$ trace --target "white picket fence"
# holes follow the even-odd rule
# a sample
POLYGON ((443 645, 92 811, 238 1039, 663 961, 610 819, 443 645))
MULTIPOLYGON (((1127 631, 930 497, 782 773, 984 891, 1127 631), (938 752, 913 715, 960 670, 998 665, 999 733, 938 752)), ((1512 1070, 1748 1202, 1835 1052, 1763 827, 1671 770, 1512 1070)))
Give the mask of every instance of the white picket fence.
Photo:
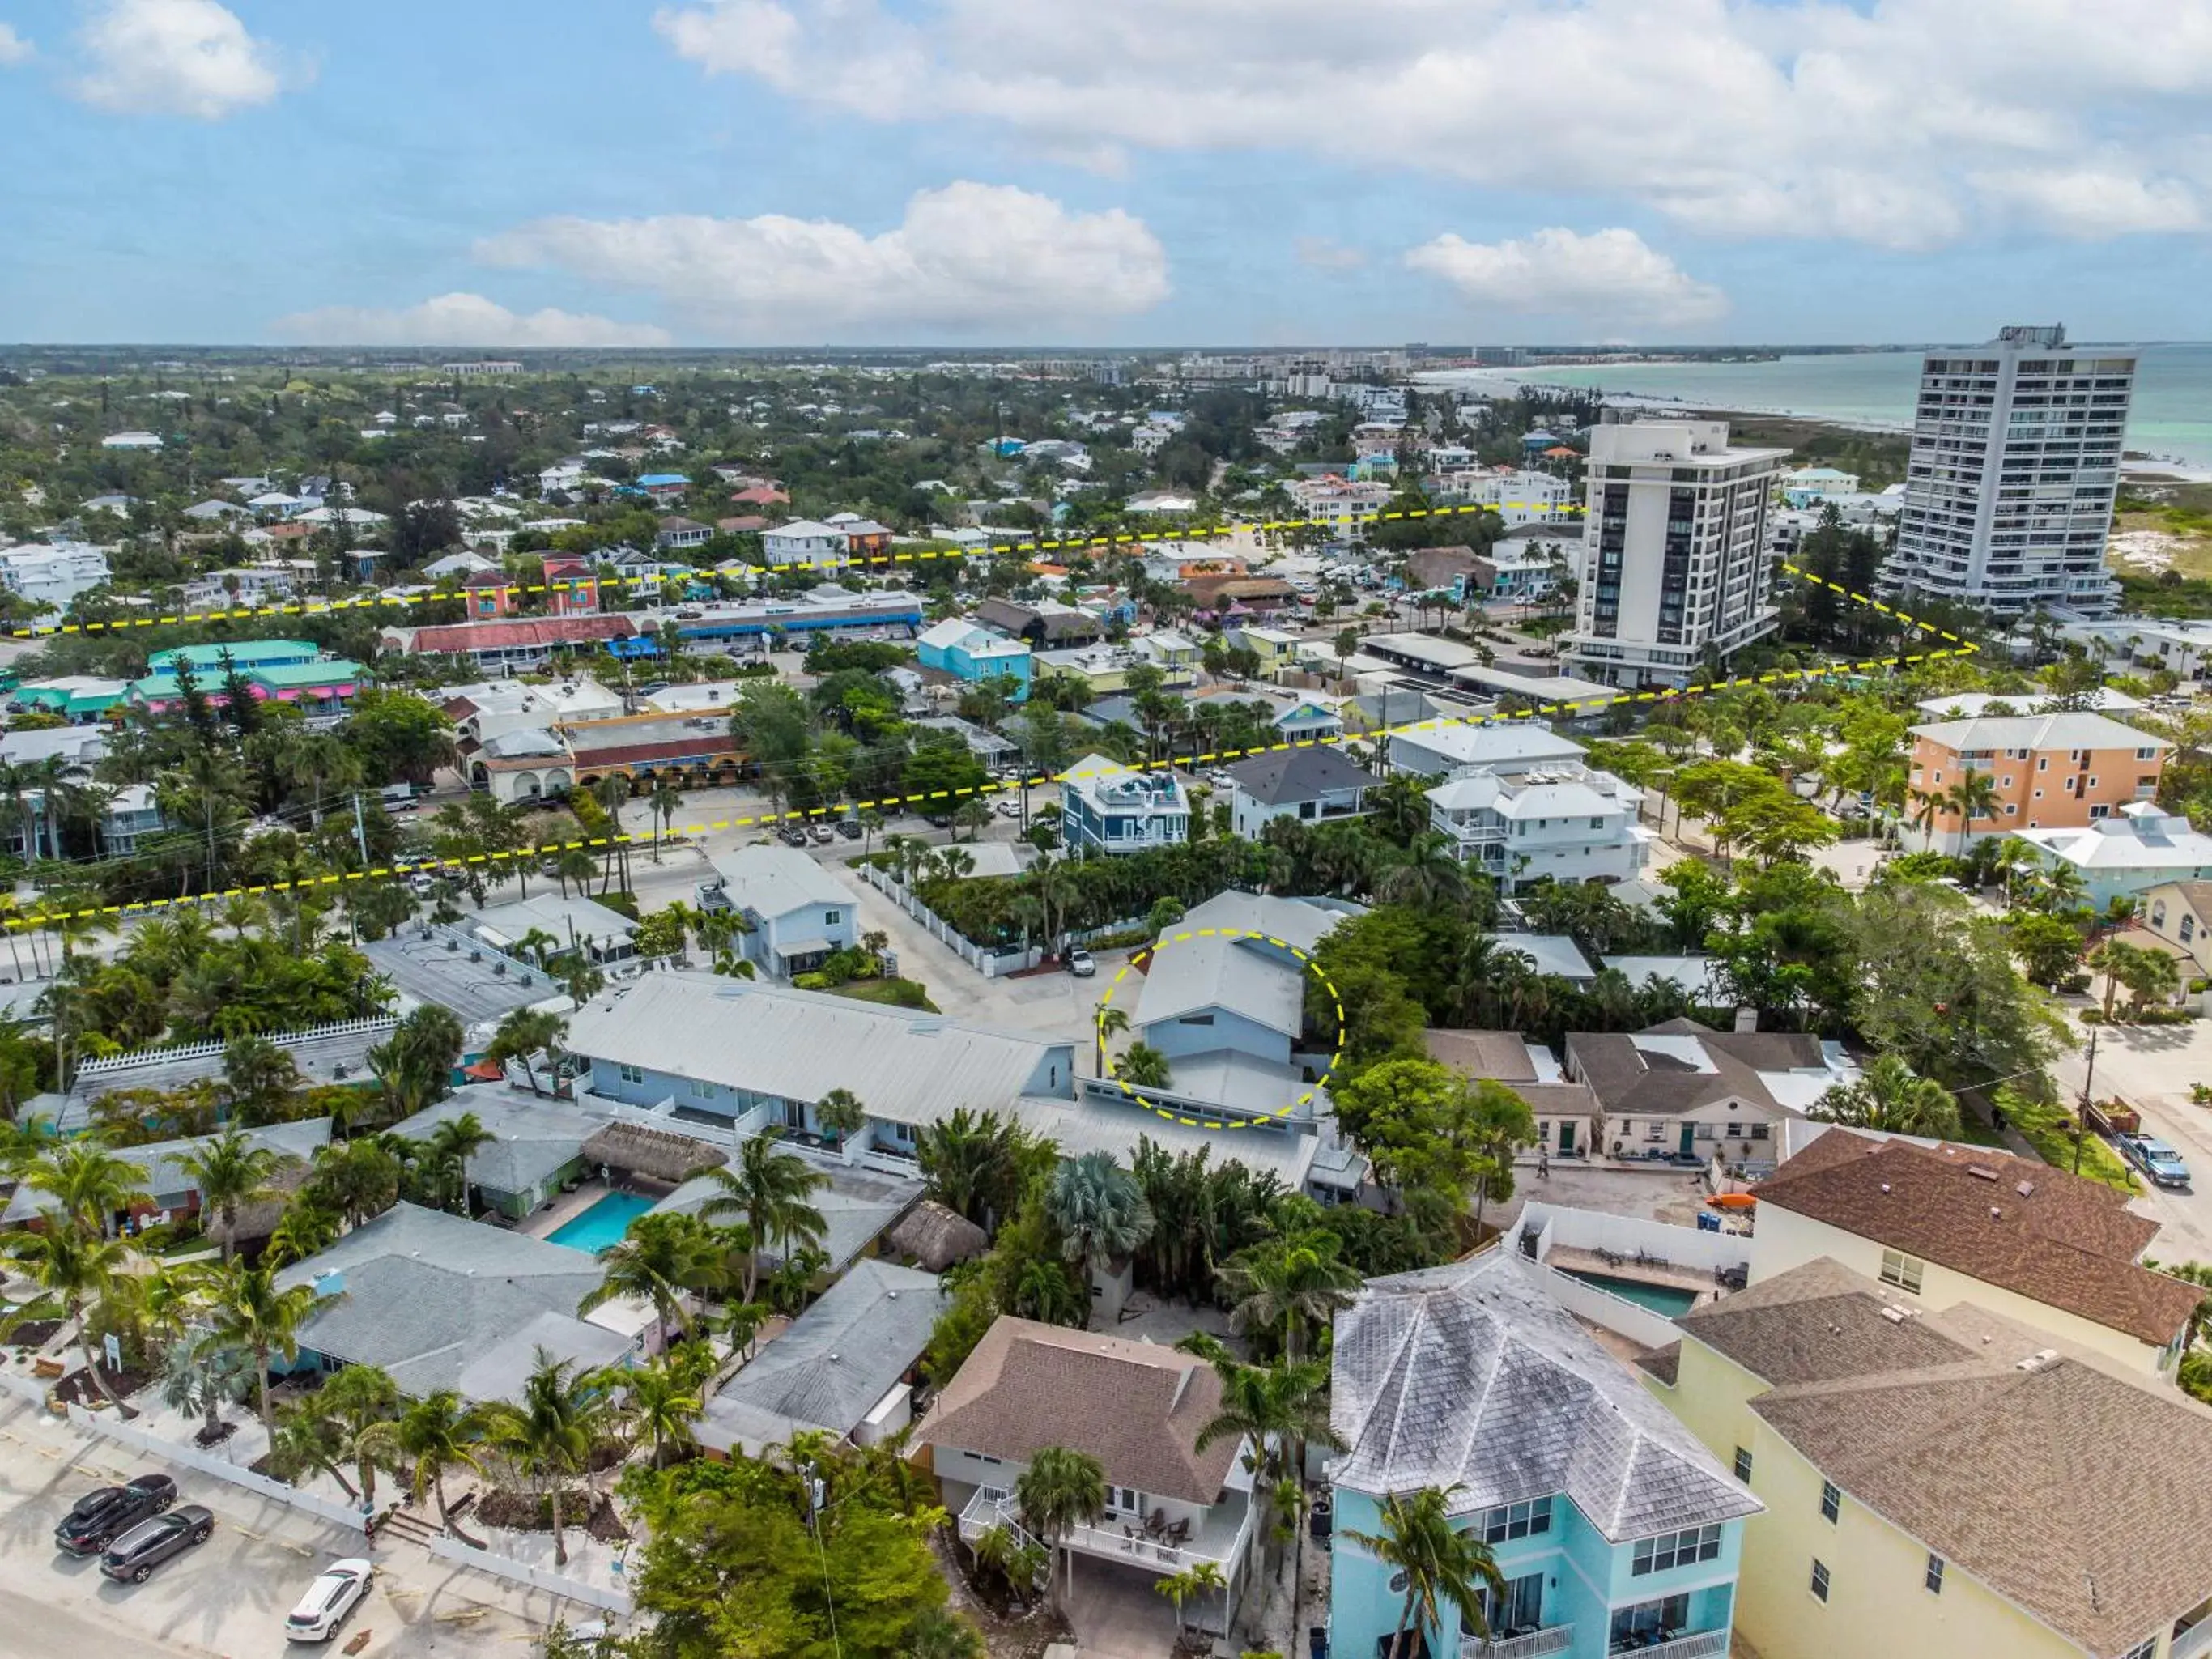
POLYGON ((896 876, 872 865, 859 865, 864 880, 877 888, 936 939, 953 951, 986 978, 993 978, 1034 966, 1043 958, 1042 948, 992 950, 976 945, 945 921, 896 876))

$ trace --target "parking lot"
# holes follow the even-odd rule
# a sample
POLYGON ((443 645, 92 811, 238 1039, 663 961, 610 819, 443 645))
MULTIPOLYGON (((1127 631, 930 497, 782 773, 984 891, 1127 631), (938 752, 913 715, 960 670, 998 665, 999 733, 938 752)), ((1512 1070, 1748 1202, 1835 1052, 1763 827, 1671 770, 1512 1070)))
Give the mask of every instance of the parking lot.
MULTIPOLYGON (((32 1656, 152 1655, 155 1659, 252 1659, 337 1651, 367 1632, 362 1654, 374 1659, 441 1656, 452 1659, 517 1659, 563 1609, 551 1596, 431 1558, 417 1546, 392 1539, 368 1549, 339 1529, 235 1487, 173 1468, 182 1504, 204 1504, 216 1516, 212 1538, 161 1565, 145 1584, 116 1584, 100 1572, 98 1557, 72 1558, 54 1547, 52 1527, 82 1495, 158 1466, 12 1397, 0 1398, 0 1654, 32 1656), (378 1565, 377 1582, 327 1649, 295 1646, 284 1638, 284 1619, 317 1574, 331 1560, 367 1553, 378 1565)), ((599 1615, 568 1607, 572 1624, 599 1615)))

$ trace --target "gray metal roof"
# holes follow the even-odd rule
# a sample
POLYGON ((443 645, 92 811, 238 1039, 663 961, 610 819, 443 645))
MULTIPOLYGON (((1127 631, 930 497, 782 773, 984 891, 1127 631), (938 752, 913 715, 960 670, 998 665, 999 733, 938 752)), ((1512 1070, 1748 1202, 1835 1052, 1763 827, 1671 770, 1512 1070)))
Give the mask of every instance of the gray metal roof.
POLYGON ((1750 1515, 1762 1507, 1673 1415, 1546 1293, 1536 1267, 1516 1253, 1495 1249, 1469 1261, 1373 1280, 1335 1320, 1331 1424, 1350 1449, 1332 1468, 1334 1482, 1374 1496, 1458 1486, 1449 1502, 1455 1514, 1561 1493, 1613 1543, 1750 1515))
POLYGON ((428 1109, 393 1126, 390 1133, 411 1140, 427 1140, 440 1124, 471 1113, 495 1139, 469 1157, 466 1171, 470 1183, 501 1194, 530 1194, 578 1157, 584 1142, 608 1121, 551 1099, 540 1099, 498 1084, 464 1088, 428 1109))
POLYGON ((893 1009, 848 999, 678 970, 652 974, 596 998, 572 1016, 566 1046, 572 1054, 613 1064, 626 1064, 785 1100, 813 1102, 838 1086, 852 1091, 875 1118, 920 1126, 933 1125, 962 1106, 978 1110, 1006 1106, 1027 1090, 1048 1086, 1048 1062, 1073 1077, 1073 1043, 962 1025, 939 1015, 893 1009))
POLYGON ((460 1374, 456 1386, 465 1399, 481 1403, 520 1403, 540 1351, 556 1360, 571 1362, 580 1370, 592 1370, 617 1363, 634 1349, 633 1339, 573 1316, 550 1310, 533 1318, 470 1360, 460 1374))
POLYGON ((850 1432, 920 1358, 943 1304, 937 1275, 872 1259, 860 1261, 757 1356, 709 1403, 699 1431, 702 1442, 724 1450, 735 1443, 751 1447, 787 1440, 793 1431, 823 1428, 840 1436, 850 1432))
POLYGON ((857 908, 856 896, 806 852, 778 843, 747 848, 714 858, 712 862, 732 905, 774 920, 813 904, 857 908))
POLYGON ((597 1262, 584 1252, 402 1201, 314 1256, 280 1272, 280 1285, 319 1285, 330 1296, 300 1328, 301 1346, 349 1362, 380 1365, 411 1396, 458 1385, 462 1373, 475 1358, 549 1312, 570 1317, 602 1279, 597 1262))
POLYGON ((1305 969, 1285 945, 1309 953, 1346 915, 1358 913, 1358 906, 1332 907, 1327 902, 1257 895, 1229 889, 1197 907, 1161 933, 1148 963, 1133 1023, 1141 1027, 1216 1008, 1232 1011, 1295 1038, 1302 1024, 1305 969))
MULTIPOLYGON (((78 1072, 56 1124, 63 1131, 76 1130, 88 1121, 92 1103, 108 1093, 131 1089, 176 1090, 196 1081, 219 1079, 223 1075, 226 1044, 209 1042, 143 1051, 86 1062, 78 1072)), ((290 1055, 306 1085, 370 1081, 367 1052, 387 1038, 398 1023, 393 1018, 379 1016, 298 1032, 267 1034, 270 1042, 290 1055)))
MULTIPOLYGON (((829 1185, 814 1191, 808 1199, 822 1214, 826 1225, 823 1248, 830 1257, 830 1273, 842 1273, 925 1194, 927 1188, 921 1181, 807 1159, 830 1176, 829 1185)), ((701 1176, 684 1182, 654 1206, 655 1212, 697 1213, 703 1205, 725 1191, 712 1177, 701 1176)), ((764 1264, 780 1264, 781 1254, 771 1247, 758 1251, 764 1264)), ((805 1158, 804 1150, 794 1146, 792 1152, 805 1158)))
MULTIPOLYGON (((221 1137, 210 1135, 149 1143, 117 1149, 115 1155, 141 1170, 143 1189, 155 1199, 187 1196, 197 1192, 196 1185, 180 1162, 221 1137)), ((282 1157, 308 1160, 330 1139, 331 1119, 317 1118, 241 1131, 249 1144, 274 1150, 282 1157)), ((18 1222, 43 1212, 52 1213, 58 1206, 54 1200, 26 1186, 18 1186, 0 1213, 0 1222, 18 1222)))
POLYGON ((1089 1099, 1079 1103, 1027 1097, 1018 1103, 1018 1115, 1024 1127, 1054 1142, 1065 1160, 1097 1151, 1110 1152, 1125 1168, 1130 1165, 1141 1140, 1147 1139, 1176 1157, 1203 1150, 1216 1164, 1238 1161, 1255 1173, 1273 1173, 1290 1191, 1302 1190, 1322 1147, 1318 1136, 1261 1123, 1231 1130, 1210 1130, 1180 1123, 1130 1103, 1109 1104, 1089 1099))
POLYGON ((410 925, 402 933, 359 947, 405 1002, 447 1007, 471 1029, 495 1022, 509 1012, 550 999, 566 1000, 558 985, 539 971, 514 963, 461 936, 433 926, 424 938, 423 925, 410 925), (495 974, 495 964, 507 967, 505 974, 495 974), (459 947, 450 951, 446 948, 449 939, 459 947), (471 951, 479 953, 479 960, 471 961, 471 951))

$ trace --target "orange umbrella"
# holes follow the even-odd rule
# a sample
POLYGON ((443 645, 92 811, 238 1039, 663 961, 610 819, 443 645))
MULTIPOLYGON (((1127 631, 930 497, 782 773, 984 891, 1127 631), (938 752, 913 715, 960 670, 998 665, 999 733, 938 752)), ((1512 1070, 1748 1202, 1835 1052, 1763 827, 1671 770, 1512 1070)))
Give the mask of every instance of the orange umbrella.
POLYGON ((1755 1207, 1758 1201, 1753 1194, 1747 1193, 1729 1193, 1711 1196, 1706 1201, 1708 1206, 1717 1208, 1733 1210, 1747 1210, 1755 1207))

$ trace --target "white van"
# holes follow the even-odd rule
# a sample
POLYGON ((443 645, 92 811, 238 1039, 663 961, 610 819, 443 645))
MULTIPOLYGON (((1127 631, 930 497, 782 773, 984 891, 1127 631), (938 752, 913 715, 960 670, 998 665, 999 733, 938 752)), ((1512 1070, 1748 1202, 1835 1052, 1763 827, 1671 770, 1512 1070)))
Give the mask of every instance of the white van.
POLYGON ((387 814, 414 811, 416 805, 416 791, 411 784, 399 783, 383 787, 380 793, 380 802, 387 814))

